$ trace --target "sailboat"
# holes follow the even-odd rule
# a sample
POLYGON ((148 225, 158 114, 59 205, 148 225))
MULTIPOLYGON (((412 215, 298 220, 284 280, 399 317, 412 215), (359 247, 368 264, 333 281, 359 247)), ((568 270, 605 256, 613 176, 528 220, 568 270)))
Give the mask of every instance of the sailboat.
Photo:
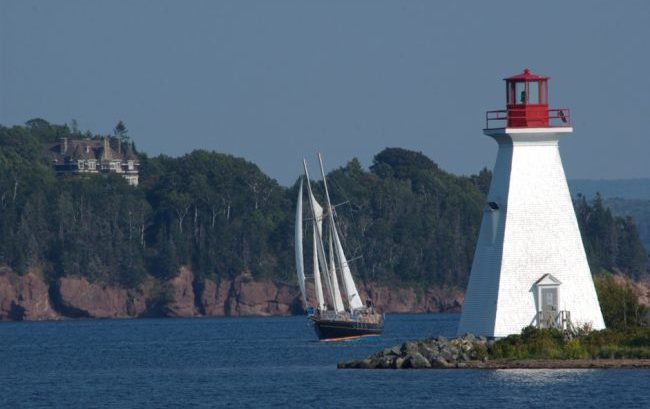
POLYGON ((303 183, 301 179, 296 208, 295 239, 295 255, 297 275, 303 301, 308 307, 308 320, 312 323, 319 340, 335 340, 382 335, 384 324, 384 315, 376 312, 370 298, 363 302, 358 291, 339 235, 334 208, 331 203, 322 157, 318 154, 325 195, 325 209, 319 204, 313 194, 306 160, 303 161, 311 220, 313 265, 314 299, 311 305, 306 290, 306 278, 304 269, 303 234, 303 183))

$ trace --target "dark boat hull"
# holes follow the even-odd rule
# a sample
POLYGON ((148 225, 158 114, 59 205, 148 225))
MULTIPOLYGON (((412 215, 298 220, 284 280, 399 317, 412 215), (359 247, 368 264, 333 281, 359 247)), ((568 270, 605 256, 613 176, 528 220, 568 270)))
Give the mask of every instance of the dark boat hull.
POLYGON ((366 336, 377 336, 382 334, 384 325, 383 322, 377 323, 368 323, 355 321, 339 320, 330 320, 312 319, 316 334, 320 340, 335 340, 351 338, 356 338, 366 336))

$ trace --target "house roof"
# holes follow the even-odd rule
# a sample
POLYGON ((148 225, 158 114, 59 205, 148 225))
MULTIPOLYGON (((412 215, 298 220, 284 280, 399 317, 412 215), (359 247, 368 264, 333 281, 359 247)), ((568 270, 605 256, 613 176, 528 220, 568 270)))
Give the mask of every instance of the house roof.
POLYGON ((62 164, 67 161, 86 160, 92 159, 101 160, 115 160, 119 161, 134 160, 138 160, 137 155, 129 148, 121 149, 119 152, 110 145, 116 145, 117 141, 113 138, 92 139, 87 138, 83 139, 67 139, 67 149, 63 150, 65 141, 50 144, 45 146, 44 154, 49 159, 54 162, 62 164))
POLYGON ((79 143, 75 145, 74 150, 70 156, 75 160, 84 159, 88 160, 89 159, 96 159, 96 154, 93 148, 87 143, 83 144, 79 143))
POLYGON ((535 285, 539 286, 550 285, 558 285, 563 284, 559 280, 552 275, 548 273, 540 277, 535 283, 535 285))
POLYGON ((524 81, 547 80, 551 77, 536 74, 532 73, 528 68, 525 68, 523 72, 503 79, 509 81, 513 81, 517 82, 524 81))

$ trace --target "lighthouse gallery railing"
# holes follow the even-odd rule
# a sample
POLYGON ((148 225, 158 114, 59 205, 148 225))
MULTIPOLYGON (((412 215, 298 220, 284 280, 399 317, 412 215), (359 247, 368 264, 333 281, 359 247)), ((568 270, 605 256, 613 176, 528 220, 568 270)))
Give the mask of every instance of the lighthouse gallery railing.
POLYGON ((527 119, 536 120, 543 120, 548 123, 547 127, 567 127, 571 126, 571 121, 570 110, 567 108, 546 109, 542 115, 536 115, 525 109, 512 108, 508 110, 494 110, 486 112, 486 125, 485 129, 492 129, 509 127, 508 120, 508 111, 518 115, 512 115, 520 119, 525 115, 527 119))

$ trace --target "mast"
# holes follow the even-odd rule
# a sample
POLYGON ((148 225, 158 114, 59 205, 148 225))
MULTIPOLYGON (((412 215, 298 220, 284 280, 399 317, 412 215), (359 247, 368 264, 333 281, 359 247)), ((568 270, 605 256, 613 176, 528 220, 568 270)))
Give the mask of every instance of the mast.
POLYGON ((334 302, 338 309, 344 310, 345 308, 341 295, 341 292, 339 286, 337 274, 337 270, 335 260, 334 249, 332 237, 333 237, 332 230, 333 229, 329 229, 328 239, 329 245, 329 263, 331 275, 333 283, 334 295, 334 302))
POLYGON ((355 284, 346 258, 336 228, 331 202, 327 185, 323 163, 321 154, 318 153, 319 162, 324 185, 325 194, 327 203, 327 211, 329 219, 331 233, 334 237, 336 247, 337 251, 336 252, 339 263, 344 288, 349 306, 351 310, 362 308, 363 306, 355 284))
POLYGON ((326 282, 331 301, 336 312, 340 312, 344 310, 338 306, 334 293, 332 280, 326 257, 322 240, 322 226, 318 222, 321 217, 322 219, 322 212, 320 218, 316 210, 316 204, 311 187, 309 175, 307 167, 306 160, 303 160, 303 162, 310 200, 310 205, 314 221, 315 238, 317 254, 319 263, 326 278, 326 282))
POLYGON ((317 246, 317 235, 316 222, 314 222, 312 227, 313 235, 313 269, 315 286, 315 290, 318 306, 322 311, 326 309, 326 305, 325 305, 319 265, 317 246))
POLYGON ((295 234, 294 240, 295 252, 295 257, 298 280, 303 301, 306 306, 307 302, 305 284, 305 282, 303 252, 303 237, 302 222, 303 210, 302 206, 303 188, 302 179, 301 179, 296 207, 295 234))
MULTIPOLYGON (((313 195, 313 193, 310 193, 310 200, 315 210, 315 215, 313 219, 313 233, 314 231, 313 242, 315 245, 314 250, 316 266, 321 266, 317 268, 319 280, 321 279, 320 273, 322 268, 322 272, 325 279, 325 287, 327 288, 330 304, 334 306, 334 293, 329 270, 327 267, 327 260, 324 258, 319 258, 320 256, 318 249, 319 240, 322 244, 323 231, 323 209, 313 195)), ((327 308, 323 297, 323 304, 325 309, 327 308)), ((322 294, 322 285, 319 293, 322 294)), ((323 244, 323 252, 324 250, 324 242, 323 244)))

